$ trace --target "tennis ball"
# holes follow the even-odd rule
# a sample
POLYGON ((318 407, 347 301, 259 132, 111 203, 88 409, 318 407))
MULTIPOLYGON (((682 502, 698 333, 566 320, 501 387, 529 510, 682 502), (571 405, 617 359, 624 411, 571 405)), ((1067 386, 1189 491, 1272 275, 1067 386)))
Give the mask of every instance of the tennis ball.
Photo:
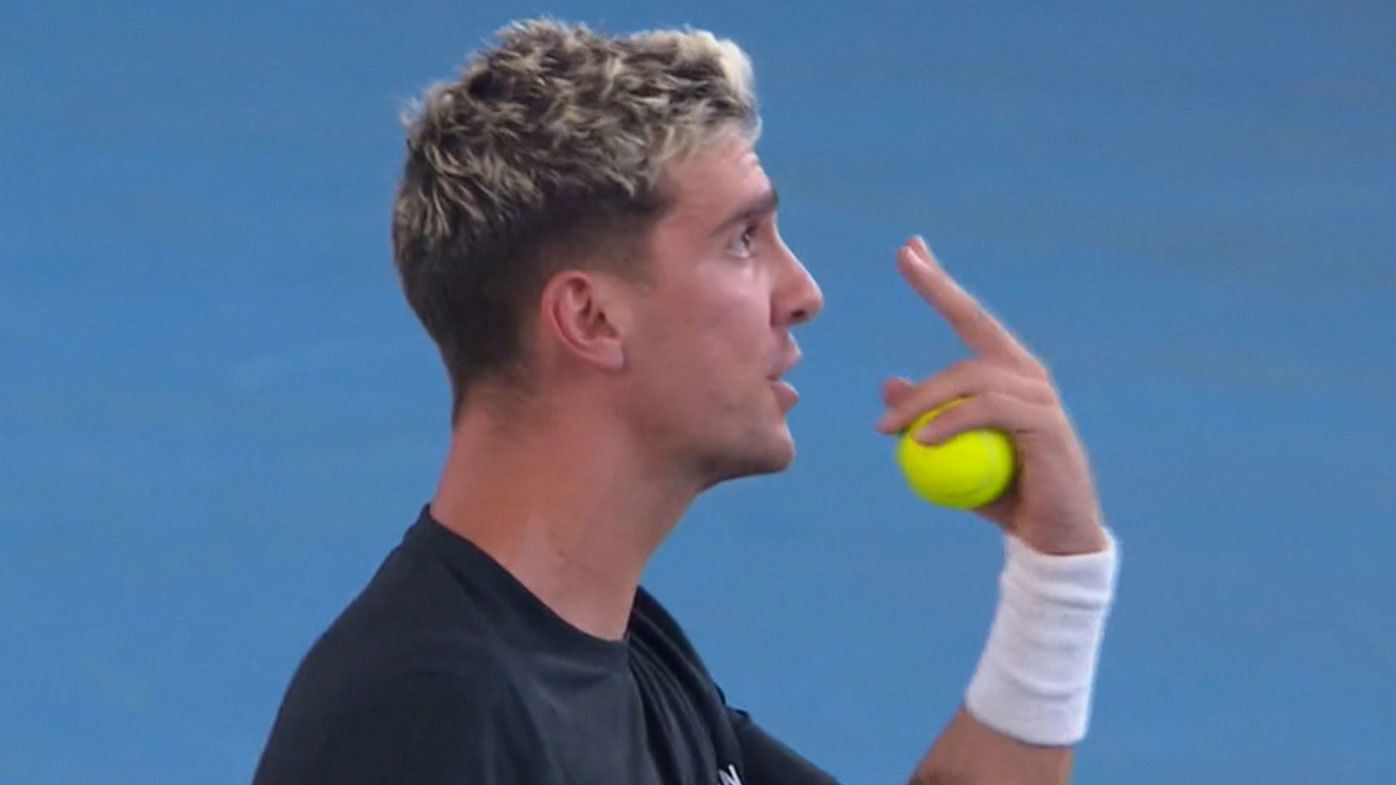
POLYGON ((956 398, 921 415, 901 435, 896 446, 896 459, 903 471, 910 487, 917 495, 937 505, 960 509, 973 509, 992 502, 1001 495, 1013 479, 1016 469, 1015 454, 1011 439, 1003 431, 995 429, 976 429, 960 433, 936 446, 923 445, 914 439, 914 434, 943 411, 963 402, 965 398, 956 398))

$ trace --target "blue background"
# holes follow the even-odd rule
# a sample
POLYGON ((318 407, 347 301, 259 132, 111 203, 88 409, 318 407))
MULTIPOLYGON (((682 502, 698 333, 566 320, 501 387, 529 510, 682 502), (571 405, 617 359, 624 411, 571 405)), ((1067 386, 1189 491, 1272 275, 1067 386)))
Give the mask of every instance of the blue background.
POLYGON ((689 23, 735 38, 754 56, 766 123, 762 159, 782 192, 784 234, 825 290, 827 311, 798 334, 807 358, 793 376, 805 399, 791 416, 801 455, 786 474, 723 485, 700 500, 651 565, 646 581, 685 624, 732 701, 847 783, 901 783, 957 704, 987 630, 1001 556, 997 534, 975 517, 925 506, 906 490, 872 424, 880 411, 877 383, 894 372, 920 378, 968 355, 956 338, 898 279, 891 251, 912 232, 924 233, 949 268, 1050 365, 1093 461, 1108 518, 1123 542, 1124 573, 1101 664, 1091 737, 1080 748, 1076 783, 1396 782, 1396 478, 1391 458, 1396 432, 1396 7, 1389 3, 743 3, 221 3, 6 2, 0 20, 0 783, 235 783, 248 781, 289 676, 308 645, 364 583, 431 493, 446 443, 448 392, 432 348, 402 301, 390 264, 386 220, 401 157, 400 108, 510 19, 545 12, 619 32, 689 23))

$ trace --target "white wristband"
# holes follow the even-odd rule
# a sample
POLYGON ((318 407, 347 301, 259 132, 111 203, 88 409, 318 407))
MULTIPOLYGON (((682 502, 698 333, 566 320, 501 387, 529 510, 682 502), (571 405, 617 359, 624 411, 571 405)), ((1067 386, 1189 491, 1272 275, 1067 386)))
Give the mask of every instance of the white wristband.
POLYGON ((966 708, 981 723, 1001 733, 1032 744, 1055 746, 1071 745, 1083 739, 1087 729, 1094 676, 1105 621, 1112 600, 1118 565, 1118 544, 1107 532, 1109 544, 1105 552, 1060 556, 1039 553, 1012 536, 1005 536, 1006 564, 1000 579, 1000 598, 988 640, 966 694, 966 708))

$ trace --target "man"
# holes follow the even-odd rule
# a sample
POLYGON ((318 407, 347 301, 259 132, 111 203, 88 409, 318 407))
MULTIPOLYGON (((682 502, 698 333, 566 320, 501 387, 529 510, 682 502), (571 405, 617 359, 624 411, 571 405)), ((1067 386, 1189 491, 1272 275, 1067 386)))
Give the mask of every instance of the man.
MULTIPOLYGON (((365 589, 313 646, 289 687, 256 774, 256 783, 654 783, 718 785, 834 782, 726 702, 677 624, 638 583, 645 564, 699 492, 726 479, 783 470, 795 454, 785 417, 798 396, 780 377, 800 358, 790 331, 821 311, 822 292, 778 235, 776 194, 752 149, 759 132, 749 61, 736 45, 703 32, 663 31, 617 39, 549 21, 530 21, 501 30, 499 45, 476 54, 455 81, 431 88, 409 128, 407 161, 394 212, 394 256, 408 300, 439 348, 454 390, 450 449, 436 494, 365 589)), ((892 435, 939 402, 965 397, 920 436, 928 444, 969 428, 998 427, 1013 434, 1022 469, 1009 493, 975 512, 1005 529, 1008 559, 995 627, 965 702, 912 775, 920 783, 1060 783, 1067 779, 1072 746, 1084 733, 1096 652, 1113 584, 1114 558, 1084 454, 1044 368, 939 267, 918 239, 899 251, 899 270, 976 352, 976 357, 916 384, 898 378, 882 386, 888 410, 877 428, 892 435)))

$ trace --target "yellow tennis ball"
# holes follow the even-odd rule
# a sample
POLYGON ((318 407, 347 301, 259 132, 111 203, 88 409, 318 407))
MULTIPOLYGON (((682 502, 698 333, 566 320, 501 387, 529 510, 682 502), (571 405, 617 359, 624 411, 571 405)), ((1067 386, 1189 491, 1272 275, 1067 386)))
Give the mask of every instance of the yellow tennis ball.
POLYGON ((958 509, 973 509, 992 502, 1001 495, 1013 479, 1016 469, 1015 453, 1011 439, 1003 431, 995 429, 979 429, 962 432, 935 446, 924 445, 914 440, 914 434, 943 411, 966 400, 958 397, 925 413, 902 433, 896 447, 896 459, 901 467, 912 490, 921 497, 935 504, 958 509))

